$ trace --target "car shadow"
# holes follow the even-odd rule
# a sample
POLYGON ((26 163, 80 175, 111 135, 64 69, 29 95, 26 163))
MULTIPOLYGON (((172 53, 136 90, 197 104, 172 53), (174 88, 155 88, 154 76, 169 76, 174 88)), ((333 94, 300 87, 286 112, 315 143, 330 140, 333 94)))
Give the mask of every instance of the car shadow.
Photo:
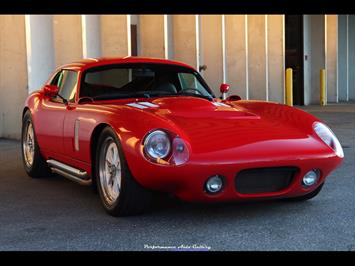
POLYGON ((162 215, 183 216, 187 217, 191 216, 200 217, 205 217, 209 216, 225 218, 227 216, 237 218, 260 216, 265 216, 285 213, 285 210, 293 211, 294 210, 300 211, 312 205, 312 201, 302 202, 294 202, 283 199, 263 200, 259 200, 239 202, 229 202, 207 203, 198 203, 186 202, 172 196, 164 194, 159 194, 154 196, 151 206, 144 215, 149 216, 158 216, 162 215))

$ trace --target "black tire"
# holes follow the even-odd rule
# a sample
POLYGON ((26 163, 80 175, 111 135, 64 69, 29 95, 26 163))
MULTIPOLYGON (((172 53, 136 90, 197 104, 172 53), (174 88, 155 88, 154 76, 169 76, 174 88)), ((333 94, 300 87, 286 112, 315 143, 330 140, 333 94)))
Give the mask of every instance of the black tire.
POLYGON ((313 198, 319 194, 322 189, 322 188, 324 184, 323 182, 318 188, 311 192, 305 195, 299 197, 289 198, 288 198, 284 200, 296 202, 297 201, 305 201, 313 198))
POLYGON ((97 187, 105 210, 112 216, 129 216, 143 213, 150 205, 152 197, 152 193, 141 186, 133 177, 129 169, 127 162, 123 153, 121 144, 115 132, 109 127, 107 127, 101 132, 96 149, 95 168, 95 172, 97 187), (112 141, 117 145, 121 168, 121 186, 118 198, 110 203, 104 195, 104 189, 101 183, 100 172, 100 157, 104 151, 106 155, 105 144, 108 141, 112 141))
POLYGON ((23 164, 26 172, 29 176, 33 178, 37 178, 48 177, 52 175, 52 174, 46 162, 42 156, 40 152, 40 150, 36 137, 35 129, 33 123, 30 111, 26 111, 26 112, 23 117, 22 123, 21 146, 21 151, 23 164), (27 128, 31 123, 33 130, 33 144, 34 149, 33 162, 30 164, 26 163, 26 161, 24 151, 24 143, 26 135, 27 129, 27 128))

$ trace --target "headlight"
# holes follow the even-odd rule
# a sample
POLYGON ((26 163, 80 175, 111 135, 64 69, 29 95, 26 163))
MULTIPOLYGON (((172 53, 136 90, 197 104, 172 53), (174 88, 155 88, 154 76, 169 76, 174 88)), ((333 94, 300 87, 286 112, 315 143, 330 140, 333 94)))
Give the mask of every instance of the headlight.
POLYGON ((171 149, 171 145, 170 140, 166 132, 160 130, 156 130, 147 135, 147 136, 144 142, 144 150, 147 155, 151 158, 155 160, 162 159, 166 158, 169 154, 171 149))
POLYGON ((156 163, 166 165, 181 165, 187 162, 189 158, 189 149, 187 143, 178 135, 172 132, 158 129, 148 133, 143 141, 143 151, 145 158, 156 163))
POLYGON ((316 122, 313 124, 313 128, 316 134, 330 147, 335 151, 336 155, 342 158, 344 157, 344 155, 342 147, 339 141, 333 132, 324 124, 320 122, 316 122))

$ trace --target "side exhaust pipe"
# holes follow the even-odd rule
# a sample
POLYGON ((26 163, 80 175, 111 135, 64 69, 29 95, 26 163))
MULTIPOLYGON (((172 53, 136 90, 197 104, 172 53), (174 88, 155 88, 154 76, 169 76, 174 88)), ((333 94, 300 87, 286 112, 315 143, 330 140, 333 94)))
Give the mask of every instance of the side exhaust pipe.
POLYGON ((65 164, 55 160, 51 159, 46 161, 52 171, 53 172, 63 176, 69 179, 82 185, 90 185, 92 182, 91 178, 88 175, 86 171, 83 171, 65 164))

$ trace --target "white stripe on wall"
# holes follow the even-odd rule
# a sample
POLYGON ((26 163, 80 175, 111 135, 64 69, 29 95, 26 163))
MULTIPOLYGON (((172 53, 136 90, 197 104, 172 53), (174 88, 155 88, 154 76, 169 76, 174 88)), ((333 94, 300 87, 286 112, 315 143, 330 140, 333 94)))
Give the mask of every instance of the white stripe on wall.
POLYGON ((246 15, 244 15, 245 23, 244 22, 245 28, 244 32, 245 34, 245 70, 245 75, 246 93, 246 100, 249 100, 249 79, 248 62, 248 57, 249 59, 248 50, 248 16, 246 15))
POLYGON ((265 30, 264 28, 265 32, 265 74, 265 84, 266 94, 265 92, 266 101, 268 101, 269 87, 269 69, 268 65, 269 61, 268 54, 268 16, 266 15, 264 16, 265 20, 265 30))
POLYGON ((226 64, 226 44, 225 37, 226 39, 225 30, 225 15, 221 15, 221 19, 222 21, 221 25, 222 27, 221 31, 222 43, 222 65, 223 79, 223 83, 226 83, 227 78, 226 75, 227 77, 226 71, 227 73, 226 64))

